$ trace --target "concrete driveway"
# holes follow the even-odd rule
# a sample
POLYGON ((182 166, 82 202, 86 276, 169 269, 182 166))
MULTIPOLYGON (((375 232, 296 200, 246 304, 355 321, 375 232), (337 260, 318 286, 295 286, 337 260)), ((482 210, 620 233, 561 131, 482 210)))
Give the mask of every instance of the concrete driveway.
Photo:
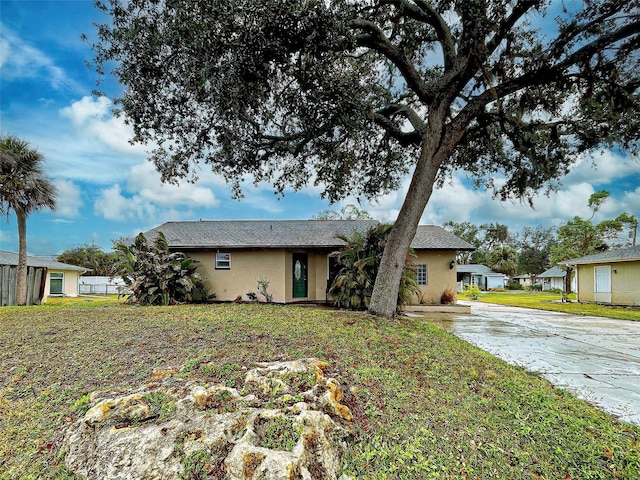
POLYGON ((474 302, 459 302, 471 304, 471 315, 438 316, 437 322, 457 336, 508 362, 539 373, 553 384, 572 392, 577 396, 628 422, 640 425, 640 322, 617 320, 597 317, 575 316, 560 313, 474 302))

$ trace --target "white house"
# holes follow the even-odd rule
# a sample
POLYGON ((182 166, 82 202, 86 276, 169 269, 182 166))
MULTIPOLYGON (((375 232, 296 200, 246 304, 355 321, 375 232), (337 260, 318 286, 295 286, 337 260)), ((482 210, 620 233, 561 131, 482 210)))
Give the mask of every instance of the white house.
POLYGON ((495 288, 504 288, 507 277, 506 275, 494 271, 490 268, 484 265, 478 264, 463 264, 457 266, 457 273, 458 291, 462 291, 465 284, 471 285, 477 285, 480 290, 491 290, 495 288))
MULTIPOLYGON (((45 303, 48 296, 78 296, 78 277, 89 269, 33 256, 27 256, 28 277, 27 282, 27 305, 45 303)), ((18 253, 0 251, 0 306, 16 305, 16 282, 18 259, 18 253)))

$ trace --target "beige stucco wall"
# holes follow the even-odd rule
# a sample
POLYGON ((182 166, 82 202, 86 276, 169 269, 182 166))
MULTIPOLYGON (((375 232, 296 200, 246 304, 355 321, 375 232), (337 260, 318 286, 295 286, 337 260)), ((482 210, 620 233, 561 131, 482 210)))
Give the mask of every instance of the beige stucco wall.
MULTIPOLYGON (((286 249, 265 249, 263 250, 225 250, 224 253, 231 253, 231 268, 227 270, 221 269, 215 270, 215 252, 191 252, 189 256, 201 262, 198 272, 203 278, 210 293, 215 293, 218 300, 229 301, 241 296, 243 300, 248 300, 247 293, 252 292, 258 293, 257 281, 262 278, 269 279, 269 292, 273 294, 273 301, 278 303, 298 301, 324 301, 327 279, 327 255, 323 253, 296 251, 298 253, 306 253, 308 258, 307 283, 307 297, 293 298, 293 251, 286 249)), ((259 300, 264 301, 263 297, 259 295, 259 300)))
MULTIPOLYGON (((257 281, 261 279, 269 279, 269 286, 268 291, 273 294, 274 302, 283 302, 285 298, 285 265, 286 253, 284 249, 274 249, 270 250, 220 250, 220 253, 231 253, 230 269, 215 269, 216 252, 189 252, 190 257, 201 262, 200 266, 197 271, 203 278, 205 284, 208 288, 210 293, 215 293, 218 300, 233 300, 240 295, 246 301, 246 293, 251 292, 258 293, 257 281)), ((263 297, 259 296, 260 301, 264 301, 263 297)))
MULTIPOLYGON (((314 301, 325 301, 327 297, 328 252, 308 252, 285 249, 266 249, 262 250, 220 250, 221 253, 231 253, 231 268, 227 270, 215 270, 215 252, 190 252, 190 256, 202 263, 198 270, 210 292, 215 293, 217 300, 231 301, 240 296, 247 301, 247 292, 257 292, 257 280, 264 278, 269 280, 269 290, 273 295, 274 302, 314 301), (293 254, 297 253, 307 253, 308 263, 307 277, 308 281, 307 297, 293 298, 293 254)), ((420 252, 412 261, 417 264, 423 263, 428 265, 428 286, 420 286, 421 296, 414 299, 414 303, 439 304, 441 295, 446 288, 456 289, 456 270, 448 268, 455 255, 453 251, 437 252, 420 252)), ((259 301, 264 301, 263 297, 259 296, 259 301)))
POLYGON ((448 287, 456 293, 456 268, 450 269, 450 262, 455 259, 455 252, 451 251, 424 251, 416 253, 417 257, 411 259, 414 264, 426 264, 428 275, 427 281, 428 285, 419 287, 421 292, 421 297, 414 299, 415 303, 432 304, 440 304, 442 294, 448 287))
POLYGON ((78 287, 80 272, 48 269, 46 276, 45 289, 42 303, 45 303, 47 298, 50 294, 50 273, 63 273, 63 296, 76 297, 78 296, 78 287))
POLYGON ((640 305, 640 261, 633 261, 631 262, 605 263, 600 264, 578 265, 578 301, 583 302, 594 302, 595 296, 594 292, 595 282, 595 266, 611 266, 611 303, 615 305, 640 305))

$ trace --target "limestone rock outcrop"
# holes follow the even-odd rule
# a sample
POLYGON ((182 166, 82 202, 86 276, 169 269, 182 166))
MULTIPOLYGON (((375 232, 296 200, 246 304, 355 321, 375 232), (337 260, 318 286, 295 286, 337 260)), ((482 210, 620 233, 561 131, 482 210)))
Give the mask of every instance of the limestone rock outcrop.
MULTIPOLYGON (((90 397, 90 407, 83 417, 68 427, 65 433, 62 447, 69 470, 86 479, 151 480, 166 480, 198 478, 241 480, 302 480, 337 479, 352 434, 351 411, 341 403, 343 391, 337 381, 324 375, 327 364, 314 358, 287 362, 264 363, 246 371, 243 387, 239 389, 220 384, 200 384, 180 378, 180 368, 169 368, 154 372, 151 383, 134 391, 110 391, 93 393, 90 397)), ((348 480, 343 474, 339 480, 348 480)))

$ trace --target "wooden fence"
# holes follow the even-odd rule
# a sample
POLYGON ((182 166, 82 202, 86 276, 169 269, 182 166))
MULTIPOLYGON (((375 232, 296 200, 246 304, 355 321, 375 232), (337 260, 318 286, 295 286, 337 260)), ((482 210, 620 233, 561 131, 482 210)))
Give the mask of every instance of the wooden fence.
MULTIPOLYGON (((12 306, 17 305, 16 297, 17 277, 17 266, 13 265, 0 265, 0 306, 12 306)), ((44 295, 45 284, 47 276, 47 269, 43 267, 28 267, 27 282, 27 305, 36 305, 40 304, 44 295)))

